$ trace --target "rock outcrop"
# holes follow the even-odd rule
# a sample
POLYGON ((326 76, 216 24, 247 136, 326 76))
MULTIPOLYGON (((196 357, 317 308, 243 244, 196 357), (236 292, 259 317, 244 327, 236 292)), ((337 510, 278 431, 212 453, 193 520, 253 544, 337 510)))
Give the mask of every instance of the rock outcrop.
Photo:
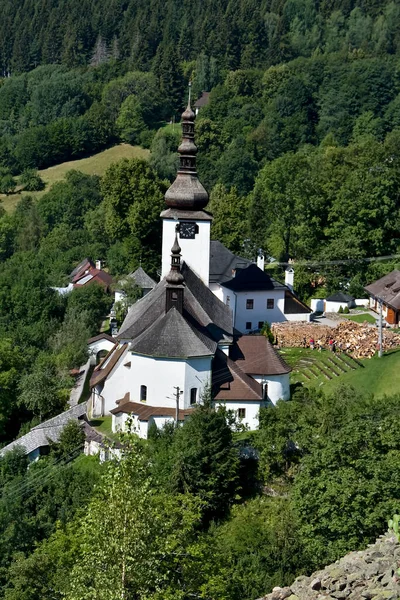
POLYGON ((400 576, 398 572, 400 565, 400 545, 395 534, 389 532, 377 540, 375 544, 371 545, 364 551, 352 552, 341 559, 308 577, 304 576, 298 577, 290 587, 276 588, 260 600, 339 600, 343 599, 354 600, 393 600, 400 599, 400 576))

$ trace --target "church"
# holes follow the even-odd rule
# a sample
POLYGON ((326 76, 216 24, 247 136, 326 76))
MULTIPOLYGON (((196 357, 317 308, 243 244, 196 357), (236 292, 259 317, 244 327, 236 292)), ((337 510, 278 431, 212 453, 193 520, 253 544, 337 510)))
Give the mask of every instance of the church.
POLYGON ((225 294, 217 294, 219 287, 228 290, 232 298, 243 289, 249 291, 249 280, 257 280, 268 295, 274 293, 274 282, 258 267, 232 254, 218 242, 210 242, 212 215, 207 211, 208 195, 197 176, 194 131, 195 114, 190 107, 190 98, 188 106, 182 115, 182 140, 178 149, 180 161, 177 177, 165 194, 166 209, 161 213, 163 227, 161 280, 130 308, 118 334, 116 342, 94 371, 91 380, 91 416, 112 415, 113 431, 124 430, 128 425, 145 439, 152 424, 161 427, 168 421, 183 421, 201 401, 204 393, 211 393, 214 403, 234 412, 238 421, 249 429, 257 429, 260 406, 290 398, 289 375, 290 369, 265 336, 246 333, 246 328, 235 328, 235 310, 225 294), (221 286, 215 272, 229 273, 221 286))

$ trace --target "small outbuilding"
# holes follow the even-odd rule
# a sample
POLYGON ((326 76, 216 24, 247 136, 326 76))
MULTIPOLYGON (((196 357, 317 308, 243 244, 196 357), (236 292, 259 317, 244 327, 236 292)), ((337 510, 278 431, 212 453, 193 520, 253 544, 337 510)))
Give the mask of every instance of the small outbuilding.
POLYGON ((326 312, 335 312, 335 313, 339 312, 340 308, 344 309, 346 307, 350 309, 356 306, 355 299, 354 297, 348 294, 342 292, 338 292, 331 295, 325 299, 324 310, 326 312))

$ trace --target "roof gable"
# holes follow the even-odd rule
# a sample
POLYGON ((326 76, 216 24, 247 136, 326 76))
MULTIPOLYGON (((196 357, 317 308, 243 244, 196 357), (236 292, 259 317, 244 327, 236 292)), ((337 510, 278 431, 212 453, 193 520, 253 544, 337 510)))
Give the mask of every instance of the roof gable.
POLYGON ((230 280, 224 283, 223 286, 233 291, 259 291, 279 289, 284 289, 287 287, 277 282, 269 276, 266 272, 261 270, 258 266, 253 263, 242 269, 237 269, 235 276, 230 280))
POLYGON ((287 364, 282 357, 274 348, 265 335, 242 335, 231 348, 230 355, 232 359, 240 368, 244 372, 249 375, 280 375, 289 373, 292 369, 287 364))
POLYGON ((167 313, 163 315, 147 330, 142 333, 131 345, 131 351, 138 354, 142 354, 155 357, 176 358, 184 358, 214 355, 217 344, 210 339, 208 344, 205 343, 205 335, 202 339, 183 317, 174 306, 167 313))
POLYGON ((342 292, 337 292, 333 294, 326 298, 326 301, 335 302, 350 302, 354 301, 354 297, 348 294, 346 294, 342 292))
POLYGON ((397 310, 400 309, 400 270, 393 270, 393 271, 364 288, 369 294, 381 300, 385 303, 388 304, 397 310))
POLYGON ((231 279, 234 271, 239 268, 244 268, 252 263, 252 261, 236 255, 226 248, 221 242, 214 240, 210 242, 210 271, 209 279, 210 283, 222 283, 231 279))
POLYGON ((213 363, 212 388, 214 399, 218 401, 251 400, 259 402, 263 400, 263 393, 261 385, 241 370, 239 366, 222 352, 221 350, 217 350, 213 363))
MULTIPOLYGON (((202 332, 203 327, 207 330, 206 334, 217 342, 226 338, 231 339, 233 332, 231 310, 212 293, 209 289, 194 273, 189 266, 184 263, 181 270, 185 280, 183 318, 190 322, 191 327, 202 332)), ((166 293, 167 283, 164 278, 155 288, 137 302, 130 308, 117 337, 122 340, 134 340, 153 325, 159 318, 165 315, 166 305, 166 293)))

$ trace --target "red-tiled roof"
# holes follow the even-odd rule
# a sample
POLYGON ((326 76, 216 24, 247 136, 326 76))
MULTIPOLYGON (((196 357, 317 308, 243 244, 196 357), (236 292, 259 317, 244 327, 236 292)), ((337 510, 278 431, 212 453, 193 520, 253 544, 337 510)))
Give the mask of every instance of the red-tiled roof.
POLYGON ((263 391, 261 385, 248 375, 241 370, 239 366, 223 353, 222 351, 218 350, 213 361, 213 365, 212 386, 214 399, 224 401, 231 400, 246 400, 261 401, 263 398, 263 391))
POLYGON ((291 369, 264 335, 243 335, 231 349, 230 356, 240 368, 244 372, 249 375, 279 375, 289 373, 291 369))
MULTIPOLYGON (((176 417, 176 408, 150 406, 142 403, 131 402, 129 391, 121 400, 117 401, 118 406, 109 412, 115 415, 121 413, 132 414, 138 417, 139 421, 147 421, 152 417, 176 417)), ((184 420, 185 416, 189 416, 194 409, 187 409, 183 410, 179 410, 178 420, 184 420)))

